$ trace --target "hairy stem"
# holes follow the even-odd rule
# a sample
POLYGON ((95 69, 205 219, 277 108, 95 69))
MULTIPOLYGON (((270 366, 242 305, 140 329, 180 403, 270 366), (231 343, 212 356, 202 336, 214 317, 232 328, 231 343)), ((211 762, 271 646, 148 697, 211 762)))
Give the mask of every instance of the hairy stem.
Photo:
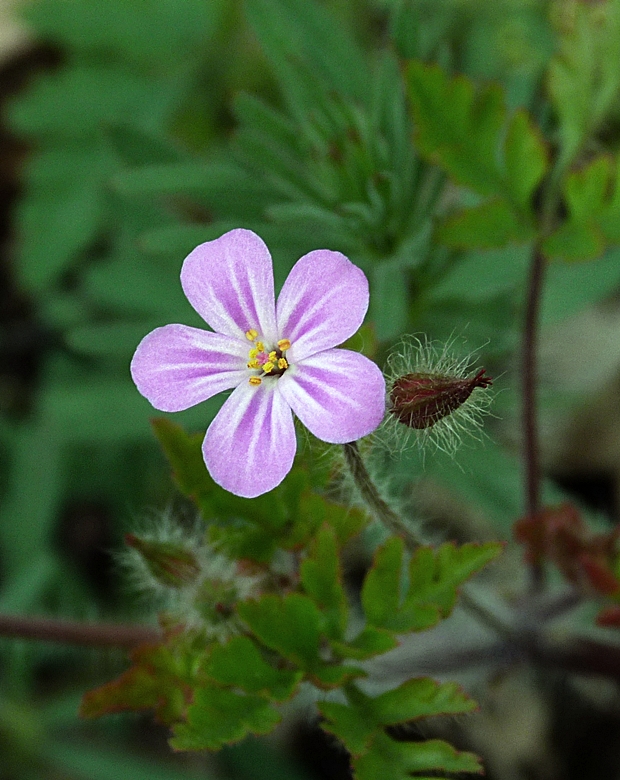
MULTIPOLYGON (((408 549, 413 550, 422 543, 403 521, 388 505, 381 497, 365 466, 356 442, 343 444, 346 461, 356 485, 364 501, 375 516, 390 532, 403 538, 408 549)), ((511 630, 491 611, 479 603, 466 588, 462 588, 460 594, 461 605, 499 635, 508 638, 511 630)))
MULTIPOLYGON (((523 415, 523 451, 525 470, 525 499, 527 516, 532 517, 540 510, 540 472, 538 434, 537 396, 536 392, 537 380, 537 342, 540 308, 545 265, 545 258, 537 245, 533 252, 528 282, 522 350, 522 393, 523 415)), ((533 590, 540 591, 544 584, 544 570, 541 564, 537 563, 531 565, 531 577, 533 590)))
POLYGON ((381 497, 365 466, 358 447, 357 442, 350 442, 343 445, 346 462, 355 483, 364 501, 374 515, 391 533, 403 537, 408 548, 413 549, 421 543, 409 528, 404 524, 402 520, 388 505, 381 497))
POLYGON ((104 647, 105 646, 129 648, 147 642, 157 642, 162 640, 162 633, 156 628, 138 625, 100 624, 89 624, 72 621, 11 615, 0 615, 0 636, 86 646, 104 647))

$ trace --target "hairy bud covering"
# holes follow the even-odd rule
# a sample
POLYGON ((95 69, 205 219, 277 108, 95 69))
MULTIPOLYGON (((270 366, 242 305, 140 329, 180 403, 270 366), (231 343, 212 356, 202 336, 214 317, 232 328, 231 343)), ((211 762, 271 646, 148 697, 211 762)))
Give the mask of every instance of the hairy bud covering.
POLYGON ((467 401, 474 389, 490 387, 492 379, 485 374, 485 369, 480 369, 475 376, 469 377, 452 376, 438 373, 409 373, 395 380, 390 393, 391 406, 390 411, 400 422, 412 428, 419 429, 428 428, 454 412, 467 401))
POLYGON ((160 541, 143 539, 136 535, 130 533, 125 535, 125 540, 128 545, 138 551, 151 574, 161 585, 173 588, 181 588, 195 581, 200 573, 199 563, 194 553, 179 543, 172 541, 160 541))

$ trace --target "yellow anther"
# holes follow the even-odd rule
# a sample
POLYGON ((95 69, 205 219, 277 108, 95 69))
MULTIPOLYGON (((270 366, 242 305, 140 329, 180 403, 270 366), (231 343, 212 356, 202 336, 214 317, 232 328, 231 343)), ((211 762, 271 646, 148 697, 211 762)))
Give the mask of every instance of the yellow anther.
POLYGON ((273 369, 274 367, 274 363, 269 361, 262 366, 263 370, 266 374, 270 373, 273 369))
POLYGON ((257 338, 258 334, 257 330, 251 329, 247 331, 246 331, 245 335, 246 337, 249 341, 253 341, 257 338))
POLYGON ((261 341, 257 341, 259 342, 256 342, 256 347, 259 352, 263 352, 264 350, 264 345, 261 341))
POLYGON ((277 364, 279 369, 284 369, 288 368, 288 362, 283 358, 279 358, 277 364))
POLYGON ((247 367, 251 369, 257 369, 261 368, 261 365, 258 360, 254 359, 255 360, 252 360, 247 363, 247 367))
POLYGON ((282 351, 288 350, 291 346, 291 344, 290 340, 286 339, 282 339, 277 342, 277 344, 278 348, 282 351))
POLYGON ((261 379, 258 377, 253 376, 249 378, 249 383, 252 385, 257 386, 261 384, 261 379))
POLYGON ((276 361, 277 358, 276 351, 271 351, 268 355, 269 361, 273 362, 276 361))
POLYGON ((254 348, 249 351, 249 357, 252 359, 256 358, 259 353, 259 350, 255 348, 254 348))

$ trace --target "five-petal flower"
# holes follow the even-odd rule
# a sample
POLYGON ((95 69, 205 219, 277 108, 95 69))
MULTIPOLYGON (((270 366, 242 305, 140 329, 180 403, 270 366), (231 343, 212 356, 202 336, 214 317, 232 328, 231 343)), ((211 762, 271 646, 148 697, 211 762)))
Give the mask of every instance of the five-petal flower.
POLYGON ((204 460, 213 479, 231 493, 250 498, 275 488, 291 469, 297 445, 292 412, 316 437, 329 443, 344 443, 359 439, 374 430, 382 420, 385 407, 385 381, 379 368, 362 354, 336 347, 356 332, 364 318, 369 302, 368 284, 364 273, 339 252, 318 249, 305 255, 293 267, 276 302, 271 257, 265 243, 250 230, 235 229, 194 249, 183 263, 180 280, 187 299, 214 332, 173 323, 153 330, 140 342, 131 364, 131 373, 138 390, 159 410, 170 412, 184 410, 221 392, 235 388, 207 430, 203 445, 204 460))

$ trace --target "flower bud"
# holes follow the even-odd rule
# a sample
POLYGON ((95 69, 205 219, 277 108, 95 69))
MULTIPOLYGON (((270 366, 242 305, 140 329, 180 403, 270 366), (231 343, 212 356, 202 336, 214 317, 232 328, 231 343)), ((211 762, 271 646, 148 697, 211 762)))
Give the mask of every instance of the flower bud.
POLYGON ((485 369, 480 369, 473 377, 466 377, 437 373, 415 372, 397 378, 393 383, 390 394, 391 407, 390 412, 403 424, 415 429, 426 429, 454 412, 468 400, 474 389, 479 388, 485 389, 492 384, 492 379, 485 374, 485 369))
POLYGON ((184 545, 174 541, 167 541, 147 540, 130 533, 125 536, 126 543, 138 552, 150 573, 159 584, 167 587, 179 589, 194 582, 200 573, 200 567, 196 555, 184 545))

